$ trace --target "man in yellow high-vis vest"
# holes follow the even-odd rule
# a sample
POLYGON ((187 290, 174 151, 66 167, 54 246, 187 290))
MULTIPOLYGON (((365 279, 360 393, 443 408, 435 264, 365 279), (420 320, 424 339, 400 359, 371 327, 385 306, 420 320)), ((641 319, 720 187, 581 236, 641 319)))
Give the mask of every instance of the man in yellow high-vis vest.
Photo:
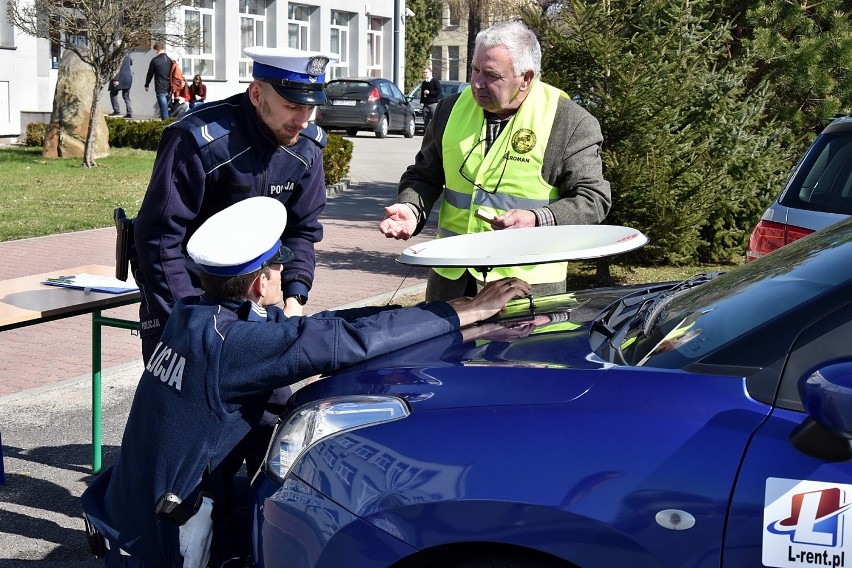
MULTIPOLYGON (((603 177, 599 152, 602 141, 600 125, 593 116, 570 99, 568 95, 540 80, 541 48, 533 32, 520 21, 500 22, 477 34, 471 68, 470 88, 441 100, 425 133, 420 151, 400 180, 397 203, 385 208, 386 217, 379 226, 387 238, 406 239, 421 232, 435 203, 440 200, 439 237, 523 227, 573 224, 598 224, 606 217, 611 205, 610 185, 603 177)), ((534 295, 565 292, 566 263, 493 269, 487 278, 518 277, 533 285, 534 295)), ((480 274, 473 269, 437 268, 430 271, 425 298, 430 300, 455 298, 475 293, 480 274)))

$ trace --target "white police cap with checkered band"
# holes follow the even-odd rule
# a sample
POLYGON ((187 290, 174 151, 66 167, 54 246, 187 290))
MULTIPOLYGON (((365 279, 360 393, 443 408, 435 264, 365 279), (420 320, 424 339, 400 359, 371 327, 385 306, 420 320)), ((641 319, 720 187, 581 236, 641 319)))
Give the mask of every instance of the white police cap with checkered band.
POLYGON ((305 105, 326 105, 327 99, 324 89, 326 66, 331 62, 336 62, 337 58, 329 54, 304 51, 291 48, 273 48, 261 46, 244 48, 244 54, 254 60, 252 74, 255 79, 271 84, 282 97, 294 103, 305 105))
POLYGON ((187 244, 188 255, 207 273, 219 276, 236 276, 253 272, 270 264, 290 262, 295 256, 289 248, 282 246, 280 239, 286 225, 287 213, 284 205, 278 200, 268 197, 259 196, 242 200, 213 215, 202 224, 192 236, 187 244))

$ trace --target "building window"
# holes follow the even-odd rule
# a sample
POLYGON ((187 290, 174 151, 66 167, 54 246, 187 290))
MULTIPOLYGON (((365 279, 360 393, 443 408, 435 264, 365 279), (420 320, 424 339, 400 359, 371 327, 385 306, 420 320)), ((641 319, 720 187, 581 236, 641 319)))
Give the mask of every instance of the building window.
POLYGON ((338 62, 329 68, 331 79, 349 76, 349 58, 348 54, 349 40, 349 24, 351 17, 350 13, 332 10, 331 15, 330 44, 330 50, 338 57, 338 62))
POLYGON ((369 26, 367 38, 368 46, 368 53, 367 74, 372 77, 380 77, 383 75, 382 68, 382 18, 371 17, 369 20, 369 26))
POLYGON ((430 65, 434 77, 439 79, 439 80, 443 78, 442 51, 442 46, 433 46, 431 50, 431 58, 430 65))
POLYGON ((460 50, 459 46, 448 46, 448 80, 459 80, 460 70, 460 50))
POLYGON ((460 23, 460 7, 458 2, 448 2, 444 4, 445 8, 445 27, 458 27, 460 23))
POLYGON ((184 77, 192 77, 197 74, 205 78, 214 78, 214 19, 213 0, 186 0, 186 4, 183 9, 184 23, 185 29, 191 33, 197 33, 197 43, 187 48, 181 62, 181 69, 184 77))
POLYGON ((246 47, 265 46, 266 0, 240 0, 239 5, 241 32, 241 47, 239 65, 239 79, 246 79, 252 77, 252 60, 244 55, 243 51, 246 47))
MULTIPOLYGON (((65 51, 62 46, 72 44, 85 48, 88 44, 87 22, 82 19, 77 19, 78 25, 76 30, 69 28, 60 33, 55 30, 59 23, 52 24, 50 34, 51 67, 54 69, 59 69, 60 61, 65 51)), ((56 17, 52 17, 55 21, 56 17)))
MULTIPOLYGON (((14 35, 14 31, 6 16, 0 18, 0 47, 15 47, 14 35)), ((0 0, 0 14, 5 15, 6 13, 8 4, 7 0, 0 0)))
POLYGON ((289 4, 288 9, 288 43, 289 47, 307 51, 309 48, 309 29, 310 7, 293 4, 289 4))
POLYGON ((59 40, 59 33, 55 31, 55 28, 51 28, 49 32, 50 38, 50 45, 51 67, 53 69, 58 69, 59 67, 61 56, 61 46, 59 40))

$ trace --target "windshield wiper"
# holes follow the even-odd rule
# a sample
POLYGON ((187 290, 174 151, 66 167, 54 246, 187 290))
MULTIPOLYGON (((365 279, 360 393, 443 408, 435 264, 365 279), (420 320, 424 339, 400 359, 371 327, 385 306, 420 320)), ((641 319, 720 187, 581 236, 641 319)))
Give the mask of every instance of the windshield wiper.
POLYGON ((628 295, 618 300, 609 310, 605 312, 592 323, 591 330, 599 333, 608 339, 612 339, 625 324, 634 320, 636 314, 641 312, 647 304, 649 304, 660 293, 658 288, 649 288, 642 291, 628 295))
POLYGON ((656 322, 663 310, 672 300, 686 291, 696 286, 704 283, 718 276, 721 273, 715 272, 713 273, 703 273, 683 281, 670 289, 662 293, 647 306, 645 308, 642 323, 641 335, 647 337, 655 327, 656 322))

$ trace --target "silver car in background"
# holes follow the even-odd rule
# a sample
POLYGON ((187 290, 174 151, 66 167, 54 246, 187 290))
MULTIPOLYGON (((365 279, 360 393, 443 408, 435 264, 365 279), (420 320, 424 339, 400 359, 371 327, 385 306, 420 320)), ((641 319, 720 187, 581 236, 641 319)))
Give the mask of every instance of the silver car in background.
POLYGON ((820 134, 796 166, 777 200, 767 209, 751 235, 746 255, 747 262, 769 253, 806 235, 829 226, 852 215, 852 116, 844 116, 836 119, 820 134))

